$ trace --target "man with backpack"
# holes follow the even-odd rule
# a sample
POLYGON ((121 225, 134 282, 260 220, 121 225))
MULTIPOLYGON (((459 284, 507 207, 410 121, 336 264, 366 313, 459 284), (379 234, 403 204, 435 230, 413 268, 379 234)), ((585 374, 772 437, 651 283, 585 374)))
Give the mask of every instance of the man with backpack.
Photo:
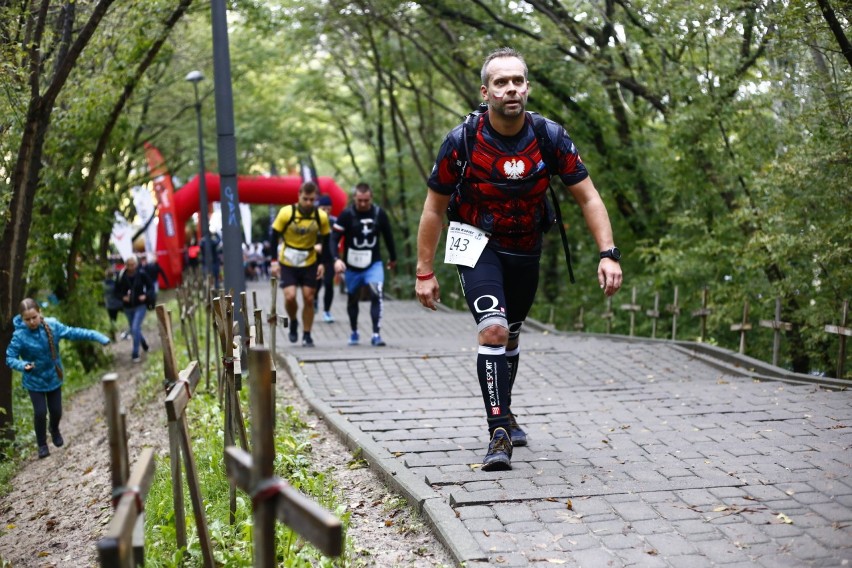
POLYGON ((588 227, 600 251, 598 281, 606 296, 614 295, 622 285, 621 254, 615 245, 607 211, 572 141, 562 126, 525 110, 529 93, 528 70, 522 55, 509 47, 489 53, 481 69, 481 96, 487 108, 453 129, 443 142, 427 184, 428 190, 419 226, 415 292, 422 305, 435 311, 441 290, 432 268, 446 213, 451 221, 444 256, 445 263, 456 264, 466 300, 477 324, 479 345, 477 371, 485 407, 490 441, 481 469, 488 471, 511 469, 512 446, 526 446, 527 438, 511 410, 511 395, 520 357, 519 338, 521 327, 534 301, 538 282, 542 235, 553 223, 558 203, 550 207, 546 198, 551 176, 558 174, 581 209, 588 227))
POLYGON ((347 308, 351 330, 349 346, 359 345, 360 339, 358 331, 359 300, 362 287, 368 288, 371 305, 372 334, 371 345, 378 347, 386 345, 380 334, 383 303, 383 293, 384 271, 379 242, 379 234, 383 236, 390 258, 387 268, 394 269, 396 265, 396 250, 388 216, 382 209, 373 203, 372 189, 368 184, 362 182, 356 186, 354 194, 354 203, 342 212, 335 223, 332 238, 331 253, 335 260, 334 264, 335 272, 344 274, 348 297, 347 308), (339 245, 342 239, 344 245, 342 259, 339 255, 339 245))
POLYGON ((297 295, 297 288, 301 289, 303 302, 302 315, 303 326, 302 345, 306 347, 314 347, 311 332, 314 316, 314 300, 318 281, 323 275, 324 267, 318 261, 322 245, 322 238, 331 232, 328 215, 317 207, 318 187, 314 182, 304 182, 299 190, 298 203, 282 207, 272 224, 272 243, 277 247, 279 240, 283 241, 278 254, 278 266, 273 264, 271 272, 281 280, 279 286, 283 289, 285 308, 290 321, 289 339, 292 344, 298 342, 297 295))

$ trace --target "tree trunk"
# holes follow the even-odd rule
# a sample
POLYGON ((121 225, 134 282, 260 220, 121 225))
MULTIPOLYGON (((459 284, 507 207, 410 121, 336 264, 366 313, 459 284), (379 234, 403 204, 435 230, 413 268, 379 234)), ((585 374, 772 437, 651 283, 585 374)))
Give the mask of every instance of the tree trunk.
MULTIPOLYGON (((22 299, 24 266, 32 216, 32 208, 39 185, 45 136, 50 123, 53 107, 78 59, 114 0, 101 0, 94 6, 87 22, 80 29, 77 38, 66 51, 63 47, 57 51, 64 56, 55 64, 53 75, 44 93, 39 92, 43 67, 41 44, 50 2, 43 0, 38 11, 30 13, 27 28, 33 30, 31 41, 26 45, 27 53, 22 63, 29 71, 30 100, 15 166, 11 178, 12 197, 8 217, 0 242, 0 250, 5 252, 0 257, 0 345, 5 353, 13 332, 12 320, 22 299)), ((12 402, 13 395, 12 372, 5 364, 0 366, 0 433, 13 440, 15 433, 9 428, 14 422, 12 402)))

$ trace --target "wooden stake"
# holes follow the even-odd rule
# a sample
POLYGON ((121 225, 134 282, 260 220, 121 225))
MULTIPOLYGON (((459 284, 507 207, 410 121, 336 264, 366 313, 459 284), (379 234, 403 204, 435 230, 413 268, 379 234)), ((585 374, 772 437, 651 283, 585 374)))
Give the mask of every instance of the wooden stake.
POLYGON ((738 324, 732 324, 729 328, 733 331, 739 331, 740 335, 739 354, 745 354, 745 343, 746 332, 752 330, 752 325, 748 322, 749 308, 749 303, 747 298, 744 303, 742 322, 738 324))
POLYGON ((623 304, 619 307, 622 309, 630 312, 630 323, 629 336, 634 336, 635 324, 635 316, 637 312, 641 311, 641 306, 636 303, 636 299, 637 291, 635 285, 632 289, 631 302, 630 304, 623 304))
POLYGON ((842 310, 840 326, 830 325, 826 325, 824 329, 829 333, 838 334, 840 343, 838 356, 837 369, 837 378, 843 378, 845 370, 846 346, 846 337, 852 336, 852 328, 847 327, 848 307, 849 301, 844 299, 842 310))
POLYGON ((606 301, 606 311, 600 316, 606 320, 606 333, 609 334, 611 333, 612 325, 612 320, 614 316, 612 309, 612 298, 608 297, 606 301))
POLYGON ((777 367, 779 358, 781 329, 782 330, 788 331, 792 329, 792 323, 781 321, 781 298, 777 297, 775 303, 775 320, 759 320, 759 326, 774 329, 773 352, 773 357, 772 364, 777 367))
POLYGON ((678 295, 679 291, 678 286, 675 286, 674 291, 674 299, 672 304, 667 305, 667 311, 672 314, 672 330, 671 337, 672 341, 676 340, 677 326, 677 319, 680 314, 680 308, 678 302, 678 295))
POLYGON ((654 309, 646 311, 646 315, 652 318, 652 333, 651 337, 655 339, 656 335, 657 321, 660 316, 659 305, 660 295, 657 291, 654 296, 654 309))
POLYGON ((705 286, 702 291, 702 307, 699 309, 692 312, 693 316, 701 318, 701 328, 699 341, 704 344, 706 335, 706 320, 708 315, 712 313, 712 309, 708 308, 709 289, 705 286))

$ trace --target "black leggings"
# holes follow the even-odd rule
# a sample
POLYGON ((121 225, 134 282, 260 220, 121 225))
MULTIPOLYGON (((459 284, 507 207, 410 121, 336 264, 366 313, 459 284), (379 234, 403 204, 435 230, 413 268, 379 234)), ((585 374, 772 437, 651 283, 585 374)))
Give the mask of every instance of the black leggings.
POLYGON ((31 399, 34 411, 34 425, 38 447, 47 445, 47 438, 46 419, 49 412, 49 418, 50 432, 59 432, 59 425, 62 415, 62 406, 61 387, 52 391, 46 392, 28 391, 31 399))

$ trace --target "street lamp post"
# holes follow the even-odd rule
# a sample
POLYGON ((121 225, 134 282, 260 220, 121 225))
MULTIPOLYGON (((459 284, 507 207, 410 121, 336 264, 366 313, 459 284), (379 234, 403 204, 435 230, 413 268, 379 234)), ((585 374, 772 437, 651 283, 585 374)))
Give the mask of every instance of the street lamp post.
POLYGON ((205 78, 200 71, 195 70, 188 73, 185 79, 193 84, 195 97, 195 107, 197 122, 199 165, 199 189, 200 205, 199 218, 201 226, 203 263, 203 272, 205 276, 212 275, 211 263, 212 259, 211 241, 209 231, 208 206, 208 198, 206 182, 202 129, 201 106, 198 91, 198 83, 205 78))

